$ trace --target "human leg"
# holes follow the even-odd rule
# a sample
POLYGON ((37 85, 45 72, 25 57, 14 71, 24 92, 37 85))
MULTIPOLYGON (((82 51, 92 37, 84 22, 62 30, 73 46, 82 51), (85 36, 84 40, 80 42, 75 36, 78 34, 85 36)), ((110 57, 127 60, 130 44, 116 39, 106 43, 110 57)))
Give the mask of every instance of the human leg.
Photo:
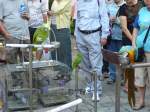
POLYGON ((84 40, 84 36, 87 36, 83 34, 80 32, 75 33, 77 34, 76 40, 78 51, 83 55, 83 59, 80 65, 80 69, 84 72, 85 75, 86 73, 85 78, 87 84, 85 85, 87 85, 86 89, 88 89, 91 93, 91 64, 89 59, 89 55, 87 46, 84 40))
POLYGON ((134 110, 138 110, 142 109, 145 105, 145 100, 144 102, 145 96, 146 87, 137 87, 137 88, 140 95, 138 103, 137 101, 135 107, 133 107, 134 110))
MULTIPOLYGON (((93 69, 96 73, 97 77, 97 95, 101 95, 102 93, 102 83, 100 79, 101 79, 102 75, 102 70, 103 62, 102 58, 101 47, 99 41, 100 37, 99 39, 99 32, 95 32, 97 33, 94 33, 88 36, 90 37, 86 38, 86 40, 88 47, 89 53, 89 57, 91 65, 92 71, 93 69)), ((93 78, 92 82, 93 90, 94 90, 94 83, 95 79, 94 81, 94 76, 92 76, 92 80, 93 78)), ((93 91, 93 96, 94 94, 94 93, 93 91)), ((92 97, 94 98, 94 96, 92 97)))
MULTIPOLYGON (((105 60, 103 58, 103 65, 102 70, 103 76, 104 78, 108 78, 109 76, 109 63, 105 60)), ((104 48, 102 49, 108 49, 108 47, 107 46, 109 45, 106 45, 102 47, 104 48)))
POLYGON ((147 75, 146 71, 146 68, 135 68, 135 86, 137 87, 139 94, 138 104, 136 101, 136 104, 134 108, 132 109, 138 110, 142 108, 143 106, 144 108, 145 100, 145 96, 146 82, 145 84, 147 75))
MULTIPOLYGON (((13 64, 17 63, 17 62, 18 48, 6 48, 7 52, 6 53, 6 58, 7 62, 13 64)), ((19 40, 13 37, 7 40, 5 40, 6 44, 17 44, 18 43, 19 45, 19 40)))
MULTIPOLYGON (((72 65, 72 61, 71 46, 71 36, 69 28, 67 28, 57 29, 55 25, 52 25, 52 28, 53 32, 51 32, 51 41, 55 41, 55 35, 56 37, 56 41, 60 42, 60 46, 57 50, 57 55, 58 61, 63 62, 61 63, 67 64, 70 68, 72 67, 71 63, 72 65)), ((56 59, 55 51, 53 52, 52 53, 52 59, 56 59)))
MULTIPOLYGON (((20 48, 19 54, 20 60, 21 62, 25 61, 29 61, 29 51, 27 49, 29 48, 20 48)), ((30 44, 30 40, 20 40, 20 42, 18 43, 23 44, 30 44)))
POLYGON ((30 38, 30 42, 33 43, 33 37, 36 30, 36 28, 29 27, 30 38))

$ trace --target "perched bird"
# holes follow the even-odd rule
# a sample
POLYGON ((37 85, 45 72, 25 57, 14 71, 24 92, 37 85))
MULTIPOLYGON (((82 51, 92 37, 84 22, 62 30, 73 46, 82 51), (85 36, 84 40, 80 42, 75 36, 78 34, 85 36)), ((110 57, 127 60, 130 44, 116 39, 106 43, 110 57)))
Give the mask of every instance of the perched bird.
POLYGON ((83 55, 80 53, 78 53, 75 58, 72 64, 72 67, 74 71, 77 67, 78 67, 81 62, 83 58, 83 55))

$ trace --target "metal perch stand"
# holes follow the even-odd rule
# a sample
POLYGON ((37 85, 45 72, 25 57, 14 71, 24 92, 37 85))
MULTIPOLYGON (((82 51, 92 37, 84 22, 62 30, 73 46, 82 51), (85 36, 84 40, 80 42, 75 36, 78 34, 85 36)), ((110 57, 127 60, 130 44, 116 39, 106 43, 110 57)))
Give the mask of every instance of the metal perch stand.
POLYGON ((118 53, 103 49, 102 48, 102 52, 104 59, 111 63, 115 64, 116 66, 116 83, 115 98, 115 112, 120 112, 120 94, 121 78, 122 73, 123 75, 123 70, 126 68, 136 68, 141 67, 139 68, 144 67, 150 67, 150 63, 130 64, 129 59, 126 57, 120 56, 118 53))
MULTIPOLYGON (((97 80, 98 80, 96 71, 95 70, 91 71, 90 72, 82 68, 79 69, 81 69, 88 72, 93 76, 94 86, 94 97, 95 95, 94 102, 94 107, 93 105, 94 109, 94 112, 97 112, 97 102, 98 104, 97 97, 97 90, 98 92, 97 87, 97 80)), ((80 98, 79 97, 78 93, 79 95, 79 87, 78 89, 79 85, 78 86, 79 81, 78 76, 79 68, 78 66, 77 69, 75 71, 75 91, 76 99, 80 98)), ((77 104, 76 107, 75 112, 79 112, 79 107, 77 104)))

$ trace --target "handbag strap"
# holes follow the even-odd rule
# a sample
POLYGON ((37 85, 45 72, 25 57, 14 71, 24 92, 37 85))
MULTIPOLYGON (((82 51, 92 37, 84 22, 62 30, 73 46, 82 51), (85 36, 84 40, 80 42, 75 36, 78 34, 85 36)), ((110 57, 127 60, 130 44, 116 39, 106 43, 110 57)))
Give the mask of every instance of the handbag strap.
POLYGON ((149 34, 150 28, 150 26, 149 26, 144 39, 143 44, 145 44, 149 34))

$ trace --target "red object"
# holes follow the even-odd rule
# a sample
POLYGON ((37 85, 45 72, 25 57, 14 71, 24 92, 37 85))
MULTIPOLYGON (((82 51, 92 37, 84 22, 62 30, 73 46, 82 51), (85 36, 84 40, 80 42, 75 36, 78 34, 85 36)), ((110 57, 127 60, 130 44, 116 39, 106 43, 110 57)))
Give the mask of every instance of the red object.
POLYGON ((48 48, 44 48, 45 53, 48 53, 49 49, 48 48))
POLYGON ((0 25, 0 34, 2 34, 2 29, 0 25))

